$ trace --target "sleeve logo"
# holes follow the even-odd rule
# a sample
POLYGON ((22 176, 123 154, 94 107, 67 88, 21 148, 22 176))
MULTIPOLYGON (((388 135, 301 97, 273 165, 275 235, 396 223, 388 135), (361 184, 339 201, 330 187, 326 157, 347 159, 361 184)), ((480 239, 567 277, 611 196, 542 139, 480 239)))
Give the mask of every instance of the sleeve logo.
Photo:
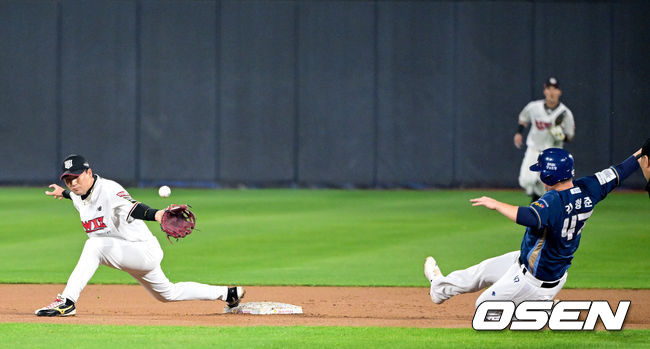
POLYGON ((133 199, 132 198, 128 192, 124 191, 121 191, 116 194, 117 196, 126 200, 132 203, 136 203, 137 202, 133 199))
POLYGON ((603 185, 615 179, 616 179, 616 175, 614 171, 610 168, 599 172, 595 174, 600 184, 603 185))

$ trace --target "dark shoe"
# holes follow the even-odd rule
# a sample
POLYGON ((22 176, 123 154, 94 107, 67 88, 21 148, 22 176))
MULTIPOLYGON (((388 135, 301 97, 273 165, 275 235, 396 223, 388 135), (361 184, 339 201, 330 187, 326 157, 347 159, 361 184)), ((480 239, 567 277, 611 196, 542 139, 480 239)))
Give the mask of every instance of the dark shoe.
POLYGON ((76 310, 75 303, 68 299, 64 298, 59 294, 55 300, 49 305, 45 307, 39 309, 34 312, 38 316, 46 316, 50 317, 57 316, 73 316, 76 314, 76 310))
POLYGON ((228 307, 233 308, 238 306, 241 299, 244 297, 245 293, 245 289, 242 287, 229 287, 226 302, 228 306, 228 307))

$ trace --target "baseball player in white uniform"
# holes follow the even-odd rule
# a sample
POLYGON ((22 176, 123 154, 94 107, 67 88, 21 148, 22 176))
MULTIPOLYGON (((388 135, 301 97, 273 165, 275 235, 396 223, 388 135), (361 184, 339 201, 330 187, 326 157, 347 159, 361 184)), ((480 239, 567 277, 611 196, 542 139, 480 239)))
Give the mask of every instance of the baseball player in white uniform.
POLYGON ((64 159, 61 178, 70 190, 66 190, 55 184, 49 185, 53 190, 44 193, 59 199, 70 199, 80 215, 81 223, 88 237, 78 262, 68 280, 65 288, 50 305, 36 310, 36 316, 70 316, 76 314, 76 303, 82 291, 96 271, 100 264, 124 271, 130 274, 158 300, 164 302, 191 300, 223 300, 231 307, 237 306, 245 293, 243 287, 214 286, 192 282, 171 283, 159 266, 164 255, 161 247, 143 220, 160 222, 164 211, 153 209, 142 203, 135 201, 121 185, 113 181, 94 174, 87 161, 81 155, 71 155, 64 159))
POLYGON ((544 84, 545 100, 538 100, 528 103, 519 115, 519 123, 518 130, 514 137, 514 143, 517 148, 523 147, 523 130, 531 125, 526 141, 527 148, 521 165, 519 177, 519 184, 531 198, 534 202, 545 193, 544 187, 539 178, 539 173, 534 172, 529 169, 536 161, 539 154, 544 150, 551 147, 562 148, 564 143, 572 140, 575 133, 575 126, 573 114, 564 104, 559 101, 562 92, 557 78, 550 77, 544 84))

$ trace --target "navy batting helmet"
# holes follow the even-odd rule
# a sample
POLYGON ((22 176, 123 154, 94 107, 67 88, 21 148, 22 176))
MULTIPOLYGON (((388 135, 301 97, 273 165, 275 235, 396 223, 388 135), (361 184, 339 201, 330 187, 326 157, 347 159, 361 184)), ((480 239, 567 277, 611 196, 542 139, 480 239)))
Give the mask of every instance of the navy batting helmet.
POLYGON ((563 149, 559 148, 548 148, 541 153, 538 157, 537 163, 531 166, 530 170, 537 172, 540 172, 540 178, 542 182, 550 186, 551 186, 559 182, 573 178, 574 174, 574 160, 572 155, 563 149))

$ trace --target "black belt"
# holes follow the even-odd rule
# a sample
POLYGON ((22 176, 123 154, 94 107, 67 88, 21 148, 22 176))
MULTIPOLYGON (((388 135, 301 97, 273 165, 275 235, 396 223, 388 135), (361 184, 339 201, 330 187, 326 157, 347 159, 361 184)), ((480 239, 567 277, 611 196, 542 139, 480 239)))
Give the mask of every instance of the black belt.
MULTIPOLYGON (((556 280, 558 281, 549 282, 545 282, 543 281, 541 285, 542 288, 553 288, 559 284, 560 280, 556 280)), ((525 275, 528 271, 526 267, 524 266, 523 265, 522 273, 525 275)))

